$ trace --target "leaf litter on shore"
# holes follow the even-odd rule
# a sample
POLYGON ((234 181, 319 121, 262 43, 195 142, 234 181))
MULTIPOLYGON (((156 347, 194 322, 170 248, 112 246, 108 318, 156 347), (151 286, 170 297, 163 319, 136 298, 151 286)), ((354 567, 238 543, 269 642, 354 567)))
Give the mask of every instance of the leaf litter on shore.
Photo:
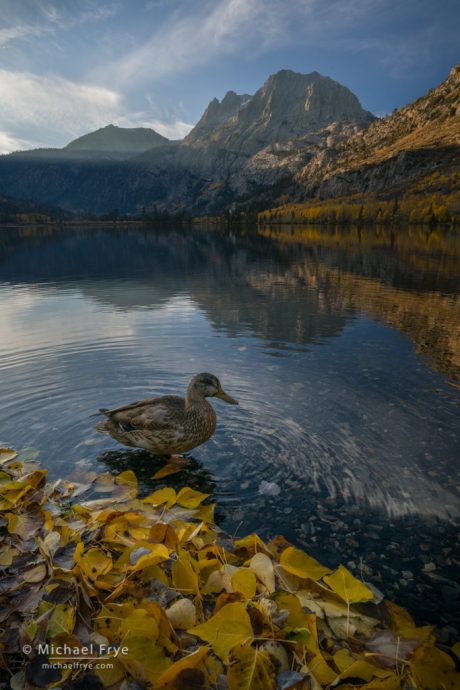
POLYGON ((136 476, 132 471, 94 476, 89 487, 61 480, 48 484, 45 471, 32 462, 20 460, 12 449, 0 449, 0 524, 3 536, 0 551, 0 666, 11 675, 12 690, 33 690, 37 688, 137 690, 141 688, 156 690, 320 690, 324 688, 375 690, 457 690, 460 686, 458 642, 452 649, 437 647, 432 626, 417 627, 405 609, 385 600, 341 565, 334 572, 278 536, 267 544, 256 534, 233 540, 213 523, 214 508, 207 494, 185 487, 178 492, 168 486, 139 499, 136 476), (89 488, 101 498, 81 500, 89 488))

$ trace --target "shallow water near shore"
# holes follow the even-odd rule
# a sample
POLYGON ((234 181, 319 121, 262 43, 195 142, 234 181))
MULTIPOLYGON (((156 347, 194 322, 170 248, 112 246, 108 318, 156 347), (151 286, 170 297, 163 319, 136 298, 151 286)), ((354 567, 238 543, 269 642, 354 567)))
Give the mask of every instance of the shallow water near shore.
POLYGON ((76 228, 0 228, 0 374, 1 388, 0 443, 35 451, 51 476, 83 479, 88 471, 135 469, 144 492, 162 484, 150 479, 161 463, 144 452, 127 449, 93 431, 95 410, 157 394, 183 394, 191 375, 206 370, 219 376, 226 391, 240 401, 239 407, 213 401, 218 417, 218 431, 208 443, 192 452, 191 466, 166 481, 173 486, 188 484, 212 494, 222 528, 241 534, 256 530, 265 537, 280 533, 331 567, 342 561, 410 610, 420 622, 437 622, 450 633, 460 592, 455 580, 459 557, 457 531, 460 510, 458 464, 460 431, 460 237, 437 230, 300 229, 205 230, 83 226, 76 228))

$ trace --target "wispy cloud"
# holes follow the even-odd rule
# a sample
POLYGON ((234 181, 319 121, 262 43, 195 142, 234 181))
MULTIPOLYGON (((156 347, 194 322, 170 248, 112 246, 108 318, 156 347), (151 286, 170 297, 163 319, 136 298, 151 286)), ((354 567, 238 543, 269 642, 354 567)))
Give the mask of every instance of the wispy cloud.
POLYGON ((6 27, 0 29, 0 47, 5 45, 11 41, 32 36, 38 36, 47 31, 51 31, 51 29, 46 27, 40 27, 24 24, 4 28, 6 27))
MULTIPOLYGON (((117 60, 96 70, 94 76, 99 79, 110 79, 120 86, 147 79, 151 81, 177 73, 208 62, 216 56, 235 53, 243 45, 252 50, 259 50, 265 45, 273 45, 284 40, 283 25, 279 20, 286 12, 283 6, 273 0, 221 0, 216 3, 205 2, 201 4, 201 11, 187 14, 174 12, 168 21, 156 31, 144 44, 117 60)), ((298 6, 299 0, 294 3, 298 6)))
POLYGON ((22 20, 6 8, 3 19, 5 25, 0 30, 0 46, 6 45, 7 43, 27 38, 35 37, 67 30, 89 23, 95 23, 106 20, 115 14, 119 7, 119 3, 114 2, 109 5, 96 5, 92 2, 82 3, 77 12, 69 12, 65 5, 57 6, 53 4, 39 2, 30 13, 34 18, 34 22, 22 20))
MULTIPOLYGON (((239 61, 242 55, 249 57, 288 45, 323 46, 325 41, 334 41, 342 36, 345 30, 355 28, 372 13, 387 5, 389 0, 299 0, 285 2, 274 0, 204 0, 194 4, 191 12, 189 4, 182 4, 180 11, 171 11, 168 16, 143 43, 107 64, 98 66, 91 76, 103 82, 109 80, 120 88, 135 86, 142 82, 151 82, 174 76, 233 54, 239 61)), ((145 7, 157 6, 164 0, 151 0, 145 7)))

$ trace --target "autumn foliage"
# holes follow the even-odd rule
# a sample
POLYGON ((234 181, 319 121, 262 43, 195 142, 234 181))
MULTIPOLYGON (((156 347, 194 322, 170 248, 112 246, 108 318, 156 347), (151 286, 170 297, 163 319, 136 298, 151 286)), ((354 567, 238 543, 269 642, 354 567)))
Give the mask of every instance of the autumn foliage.
MULTIPOLYGON (((20 461, 10 448, 0 450, 0 515, 2 535, 0 566, 3 571, 0 605, 0 666, 11 674, 11 688, 57 687, 67 690, 90 688, 182 690, 205 688, 236 690, 318 690, 328 688, 375 690, 460 688, 460 676, 454 670, 459 647, 439 649, 431 627, 417 627, 409 614, 342 566, 333 571, 279 537, 266 544, 255 534, 232 539, 213 523, 214 508, 207 495, 185 487, 178 492, 166 486, 140 499, 135 474, 129 470, 116 476, 106 473, 93 478, 90 487, 60 480, 47 484, 46 471, 29 461, 20 461), (72 649, 65 657, 52 650, 72 649), (97 662, 85 649, 96 649, 97 662), (39 651, 47 644, 52 652, 39 651)), ((167 470, 156 474, 158 480, 167 477, 167 470)))

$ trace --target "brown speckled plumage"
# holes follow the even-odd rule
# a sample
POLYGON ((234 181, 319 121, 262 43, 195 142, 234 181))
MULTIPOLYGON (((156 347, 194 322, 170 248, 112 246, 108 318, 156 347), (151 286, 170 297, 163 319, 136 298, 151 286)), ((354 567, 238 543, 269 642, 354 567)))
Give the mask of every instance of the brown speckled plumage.
POLYGON ((95 430, 108 435, 125 445, 142 448, 159 455, 167 456, 186 452, 202 444, 212 436, 216 427, 216 415, 212 406, 207 402, 206 397, 218 397, 231 404, 238 404, 224 392, 216 376, 205 373, 194 377, 188 387, 185 399, 175 396, 165 396, 147 399, 109 410, 100 410, 108 418, 97 425, 95 430))

